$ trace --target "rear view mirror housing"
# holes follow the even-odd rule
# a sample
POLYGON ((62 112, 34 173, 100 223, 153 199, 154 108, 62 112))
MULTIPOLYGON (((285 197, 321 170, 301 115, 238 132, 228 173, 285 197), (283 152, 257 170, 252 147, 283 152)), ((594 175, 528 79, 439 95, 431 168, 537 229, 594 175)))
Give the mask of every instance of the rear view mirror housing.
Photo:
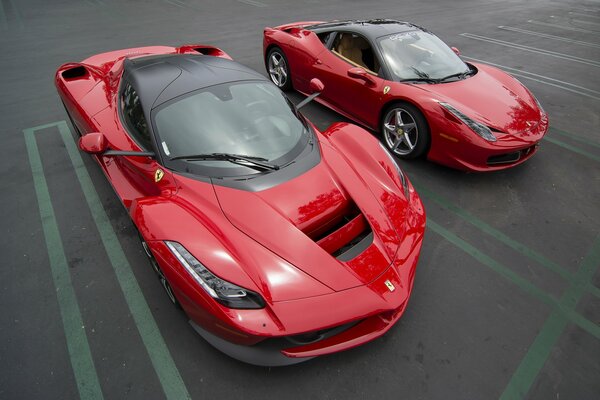
POLYGON ((102 133, 98 132, 91 132, 79 138, 78 144, 79 148, 83 151, 90 154, 101 154, 105 152, 108 148, 108 143, 105 137, 102 133))
POLYGON ((296 106, 297 109, 300 109, 313 100, 323 91, 325 87, 323 83, 317 78, 312 78, 309 84, 309 90, 312 93, 296 106))

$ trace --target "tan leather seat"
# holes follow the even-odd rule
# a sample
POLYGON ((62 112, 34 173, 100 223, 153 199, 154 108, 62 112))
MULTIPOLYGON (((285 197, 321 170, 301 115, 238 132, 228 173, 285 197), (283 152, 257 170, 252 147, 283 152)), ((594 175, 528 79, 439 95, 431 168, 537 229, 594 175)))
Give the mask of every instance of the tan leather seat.
POLYGON ((362 40, 368 48, 368 43, 361 38, 354 39, 351 34, 342 34, 342 36, 336 50, 339 54, 351 61, 365 68, 367 68, 365 64, 362 59, 362 52, 361 47, 359 47, 356 39, 362 40))

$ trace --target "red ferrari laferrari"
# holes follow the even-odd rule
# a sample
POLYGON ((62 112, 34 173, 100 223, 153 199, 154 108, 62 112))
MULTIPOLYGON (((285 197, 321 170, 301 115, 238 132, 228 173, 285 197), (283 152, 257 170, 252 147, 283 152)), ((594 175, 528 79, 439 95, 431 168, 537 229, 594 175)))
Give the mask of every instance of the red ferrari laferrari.
POLYGON ((327 22, 300 22, 265 29, 263 45, 265 65, 272 81, 283 90, 295 89, 303 93, 308 93, 310 79, 317 78, 326 86, 317 101, 370 129, 381 132, 383 143, 399 157, 410 159, 426 155, 428 159, 457 169, 479 171, 503 169, 522 163, 533 155, 548 127, 547 115, 531 92, 514 78, 500 70, 487 65, 463 62, 455 48, 450 48, 437 37, 424 29, 409 23, 392 20, 355 20, 327 22))
MULTIPOLYGON (((354 347, 383 335, 399 319, 407 305, 424 234, 425 214, 420 198, 386 149, 361 128, 345 123, 335 124, 323 133, 317 130, 269 79, 232 60, 218 48, 200 45, 178 47, 146 47, 109 52, 59 67, 55 77, 56 88, 79 135, 79 147, 94 157, 123 203, 140 234, 143 247, 171 302, 184 309, 193 327, 212 345, 240 360, 260 365, 285 365, 354 347)), ((313 99, 324 86, 316 79, 307 87, 313 99)))

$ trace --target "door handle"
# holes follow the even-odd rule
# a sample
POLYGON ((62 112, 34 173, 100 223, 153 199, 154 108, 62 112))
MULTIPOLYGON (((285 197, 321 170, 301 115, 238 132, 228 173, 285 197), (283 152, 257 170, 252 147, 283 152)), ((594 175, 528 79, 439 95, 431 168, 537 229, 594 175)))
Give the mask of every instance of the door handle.
POLYGON ((319 59, 318 58, 315 62, 315 64, 320 65, 322 64, 322 61, 319 59))

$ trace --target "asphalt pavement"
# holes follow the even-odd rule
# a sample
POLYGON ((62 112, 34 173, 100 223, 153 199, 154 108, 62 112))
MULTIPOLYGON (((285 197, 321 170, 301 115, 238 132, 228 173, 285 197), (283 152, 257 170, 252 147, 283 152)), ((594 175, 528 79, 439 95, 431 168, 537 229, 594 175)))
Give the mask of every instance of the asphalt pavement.
MULTIPOLYGON (((600 2, 528 0, 382 1, 172 0, 0 0, 0 205, 0 250, 4 256, 0 269, 0 399, 185 399, 268 399, 275 398, 300 399, 600 399, 600 65, 600 2), (523 165, 501 172, 479 174, 459 172, 425 161, 399 162, 423 197, 429 221, 412 297, 402 320, 382 338, 355 349, 284 368, 261 368, 240 363, 216 351, 194 332, 184 314, 172 307, 151 270, 127 214, 98 167, 75 148, 73 131, 52 82, 57 66, 108 50, 159 44, 207 43, 220 47, 238 61, 263 73, 262 28, 294 21, 383 17, 407 20, 430 29, 450 45, 458 47, 465 58, 493 64, 513 74, 533 91, 548 113, 551 127, 537 154, 523 165)), ((302 110, 321 130, 345 118, 313 102, 302 110)), ((290 97, 296 104, 305 97, 292 93, 290 97)))

